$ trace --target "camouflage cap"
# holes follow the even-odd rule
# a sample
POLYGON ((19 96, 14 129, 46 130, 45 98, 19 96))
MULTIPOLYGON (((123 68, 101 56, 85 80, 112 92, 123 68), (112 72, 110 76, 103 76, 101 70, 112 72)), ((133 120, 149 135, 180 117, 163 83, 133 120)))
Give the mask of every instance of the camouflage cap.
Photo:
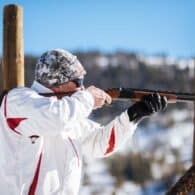
POLYGON ((69 52, 62 49, 56 49, 45 52, 42 56, 41 56, 36 65, 35 70, 35 80, 47 86, 54 86, 62 84, 78 78, 82 78, 86 73, 86 72, 84 68, 79 61, 76 56, 75 56, 69 52))

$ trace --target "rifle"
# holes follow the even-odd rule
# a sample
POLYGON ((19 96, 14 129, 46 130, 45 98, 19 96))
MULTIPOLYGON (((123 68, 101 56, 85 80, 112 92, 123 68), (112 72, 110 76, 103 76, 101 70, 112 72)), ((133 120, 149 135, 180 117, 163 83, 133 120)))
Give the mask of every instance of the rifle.
MULTIPOLYGON (((155 93, 159 93, 161 96, 165 96, 167 98, 168 102, 168 103, 187 102, 194 102, 195 100, 195 94, 193 93, 185 93, 166 91, 154 90, 146 89, 128 88, 111 88, 109 89, 103 90, 111 96, 113 100, 125 100, 140 101, 143 97, 143 96, 155 93)), ((39 95, 47 97, 55 96, 59 96, 61 97, 66 96, 70 96, 77 91, 69 91, 71 92, 67 92, 49 93, 39 93, 39 95)), ((0 96, 0 104, 1 104, 3 97, 9 91, 4 91, 0 96)))
MULTIPOLYGON (((162 96, 166 96, 168 103, 185 102, 191 102, 195 101, 195 94, 193 93, 184 93, 165 91, 153 90, 145 89, 127 88, 111 88, 109 89, 103 90, 111 96, 113 100, 125 100, 140 101, 143 97, 143 96, 155 93, 159 93, 162 96)), ((57 93, 40 93, 40 95, 48 97, 55 96, 62 96, 60 97, 66 96, 70 96, 77 91, 70 91, 72 92, 64 93, 63 92, 57 93)))

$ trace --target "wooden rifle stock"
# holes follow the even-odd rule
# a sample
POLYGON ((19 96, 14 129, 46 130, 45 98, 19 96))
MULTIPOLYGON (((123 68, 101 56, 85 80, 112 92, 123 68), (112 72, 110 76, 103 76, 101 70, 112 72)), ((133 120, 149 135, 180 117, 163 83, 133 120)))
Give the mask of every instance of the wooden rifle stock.
MULTIPOLYGON (((140 100, 144 97, 143 96, 155 93, 159 93, 162 96, 166 96, 168 103, 185 102, 191 102, 195 101, 195 94, 189 93, 181 93, 165 91, 161 91, 144 89, 125 88, 111 88, 104 91, 107 93, 111 96, 113 100, 123 100, 142 101, 140 100)), ((70 96, 77 91, 71 91, 73 92, 63 93, 40 93, 40 95, 48 97, 55 96, 59 96, 61 97, 66 96, 70 96)))

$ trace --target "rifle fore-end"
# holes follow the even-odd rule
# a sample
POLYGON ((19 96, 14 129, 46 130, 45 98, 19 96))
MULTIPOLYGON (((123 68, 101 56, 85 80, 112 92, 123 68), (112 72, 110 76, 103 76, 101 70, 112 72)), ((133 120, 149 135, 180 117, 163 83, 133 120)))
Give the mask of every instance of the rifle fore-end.
MULTIPOLYGON (((131 99, 135 101, 139 101, 145 96, 151 94, 153 94, 153 92, 145 92, 135 91, 134 94, 135 94, 135 98, 133 98, 131 99)), ((177 96, 173 94, 159 93, 160 96, 165 96, 167 99, 168 103, 176 103, 177 101, 177 96)))

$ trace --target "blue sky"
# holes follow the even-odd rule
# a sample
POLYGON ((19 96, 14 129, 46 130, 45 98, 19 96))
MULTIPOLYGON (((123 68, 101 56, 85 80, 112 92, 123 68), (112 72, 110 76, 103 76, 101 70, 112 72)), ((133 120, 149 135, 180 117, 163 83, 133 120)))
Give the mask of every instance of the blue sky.
MULTIPOLYGON (((119 49, 131 51, 136 51, 147 54, 153 54, 164 53, 171 56, 178 57, 188 57, 195 56, 195 0, 189 0, 187 1, 181 0, 105 0, 48 0, 1 0, 0 3, 0 27, 2 35, 2 23, 3 9, 4 5, 11 3, 19 4, 23 7, 24 17, 24 39, 25 53, 32 54, 39 54, 51 48, 63 48, 74 51, 79 49, 84 51, 97 49, 101 51, 112 52, 119 49)), ((0 36, 0 45, 2 49, 2 36, 0 36)))

